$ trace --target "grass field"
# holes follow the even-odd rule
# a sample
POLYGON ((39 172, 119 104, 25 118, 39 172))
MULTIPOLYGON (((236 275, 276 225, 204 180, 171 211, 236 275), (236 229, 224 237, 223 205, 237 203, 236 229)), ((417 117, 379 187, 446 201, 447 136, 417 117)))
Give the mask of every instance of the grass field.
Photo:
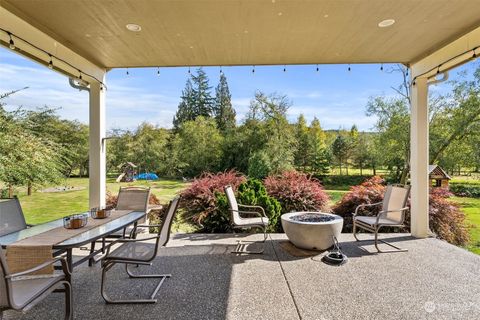
POLYGON ((471 225, 470 230, 471 241, 467 249, 477 254, 480 254, 480 199, 476 198, 457 197, 453 197, 452 200, 460 204, 461 208, 465 213, 467 217, 467 222, 471 225))
MULTIPOLYGON (((18 194, 20 200, 26 217, 27 223, 38 224, 57 219, 69 214, 88 211, 88 178, 73 178, 67 180, 66 185, 76 187, 85 187, 83 190, 60 192, 34 192, 31 196, 27 196, 22 189, 18 194)), ((172 199, 175 194, 185 186, 184 182, 177 180, 160 180, 151 182, 143 181, 137 181, 133 183, 117 183, 113 179, 107 179, 107 190, 114 193, 118 192, 120 186, 126 186, 130 185, 141 186, 148 186, 152 188, 152 192, 164 203, 172 199)))

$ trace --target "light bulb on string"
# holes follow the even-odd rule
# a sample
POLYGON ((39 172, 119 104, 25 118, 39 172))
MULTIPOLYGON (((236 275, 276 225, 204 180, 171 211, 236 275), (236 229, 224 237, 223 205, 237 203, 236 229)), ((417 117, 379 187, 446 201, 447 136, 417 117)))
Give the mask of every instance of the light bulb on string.
POLYGON ((52 55, 48 55, 50 56, 50 60, 48 66, 49 69, 53 69, 53 59, 52 55))
POLYGON ((16 47, 15 46, 14 40, 13 39, 11 33, 8 33, 10 39, 9 42, 9 47, 11 50, 15 50, 16 47))
POLYGON ((475 61, 477 59, 477 55, 474 49, 473 52, 472 59, 475 61))
POLYGON ((256 73, 255 72, 255 65, 253 65, 252 70, 252 74, 256 73))
POLYGON ((221 65, 219 71, 220 75, 224 74, 223 73, 222 67, 221 65))
POLYGON ((78 70, 79 74, 78 79, 81 80, 82 80, 82 74, 81 70, 78 70))
POLYGON ((316 68, 316 72, 319 72, 319 68, 317 63, 316 68))
POLYGON ((129 76, 129 69, 127 67, 126 71, 126 75, 129 76))
POLYGON ((157 76, 160 76, 160 69, 161 68, 157 67, 157 76))
POLYGON ((188 69, 188 74, 191 74, 191 70, 189 66, 188 69))
POLYGON ((351 66, 349 64, 348 66, 348 70, 350 73, 351 70, 351 66))
POLYGON ((283 72, 286 72, 286 65, 284 65, 283 72))
POLYGON ((382 62, 380 69, 380 71, 384 72, 383 71, 384 69, 383 64, 382 62))

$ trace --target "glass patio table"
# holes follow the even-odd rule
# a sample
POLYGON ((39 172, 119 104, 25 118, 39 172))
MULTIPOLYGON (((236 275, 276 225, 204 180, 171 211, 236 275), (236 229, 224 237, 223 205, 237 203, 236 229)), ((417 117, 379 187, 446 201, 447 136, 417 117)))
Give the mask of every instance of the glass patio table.
MULTIPOLYGON (((105 238, 133 224, 136 225, 139 220, 145 217, 145 212, 133 211, 127 214, 90 229, 86 229, 85 232, 82 232, 57 244, 52 245, 53 252, 53 256, 57 256, 66 253, 67 262, 71 271, 75 267, 88 260, 91 262, 96 255, 105 250, 105 238), (94 249, 94 245, 91 246, 90 253, 86 256, 74 262, 72 253, 73 249, 82 247, 87 244, 92 244, 102 239, 102 247, 96 250, 94 249)), ((21 240, 38 235, 63 226, 63 218, 46 223, 37 225, 20 231, 5 235, 0 237, 0 246, 4 249, 9 245, 21 240)))

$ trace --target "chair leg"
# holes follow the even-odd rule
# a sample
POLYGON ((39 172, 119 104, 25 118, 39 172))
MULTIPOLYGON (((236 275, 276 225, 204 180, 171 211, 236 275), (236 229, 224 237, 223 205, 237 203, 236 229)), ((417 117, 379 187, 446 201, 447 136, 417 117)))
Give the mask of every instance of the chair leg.
POLYGON ((406 252, 409 250, 407 249, 403 249, 396 246, 384 240, 380 239, 378 239, 378 232, 380 228, 381 227, 379 227, 375 229, 375 246, 376 248, 379 253, 389 253, 402 252, 406 252), (378 245, 378 241, 379 241, 394 248, 396 250, 381 250, 378 245))
POLYGON ((115 263, 110 263, 106 262, 102 271, 101 294, 106 303, 113 304, 152 304, 157 302, 157 298, 156 300, 155 297, 160 289, 166 278, 170 278, 172 274, 133 274, 128 268, 128 264, 125 264, 125 268, 126 272, 130 278, 161 278, 155 289, 151 294, 149 299, 114 300, 109 297, 106 293, 105 289, 106 275, 109 269, 115 265, 115 263))
POLYGON ((64 285, 65 289, 65 320, 71 320, 73 317, 73 303, 72 298, 73 300, 72 294, 72 290, 71 286, 69 282, 65 282, 64 285))
POLYGON ((353 235, 356 240, 357 241, 361 241, 357 236, 357 235, 356 231, 357 227, 354 219, 353 221, 353 235))
POLYGON ((265 249, 265 245, 268 235, 266 226, 258 226, 258 228, 262 228, 263 230, 264 237, 263 241, 245 241, 239 240, 235 249, 235 250, 231 251, 231 253, 240 254, 263 254, 263 253, 265 249), (257 251, 253 250, 246 250, 245 247, 247 243, 257 243, 262 244, 262 249, 257 251))

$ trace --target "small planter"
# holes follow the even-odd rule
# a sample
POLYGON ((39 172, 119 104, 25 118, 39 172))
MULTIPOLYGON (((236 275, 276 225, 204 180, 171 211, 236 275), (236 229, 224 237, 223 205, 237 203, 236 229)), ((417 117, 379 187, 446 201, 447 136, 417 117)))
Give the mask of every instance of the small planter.
POLYGON ((90 211, 90 216, 94 219, 103 219, 108 218, 111 214, 111 210, 107 210, 106 208, 92 208, 90 211))
POLYGON ((87 224, 88 220, 88 215, 84 214, 75 214, 73 215, 67 216, 63 218, 63 224, 66 229, 78 229, 83 227, 87 224))
POLYGON ((343 225, 343 218, 337 215, 319 212, 295 212, 282 215, 281 218, 282 226, 288 238, 296 247, 309 250, 325 250, 329 248, 333 245, 333 236, 338 238, 341 232, 343 225))

